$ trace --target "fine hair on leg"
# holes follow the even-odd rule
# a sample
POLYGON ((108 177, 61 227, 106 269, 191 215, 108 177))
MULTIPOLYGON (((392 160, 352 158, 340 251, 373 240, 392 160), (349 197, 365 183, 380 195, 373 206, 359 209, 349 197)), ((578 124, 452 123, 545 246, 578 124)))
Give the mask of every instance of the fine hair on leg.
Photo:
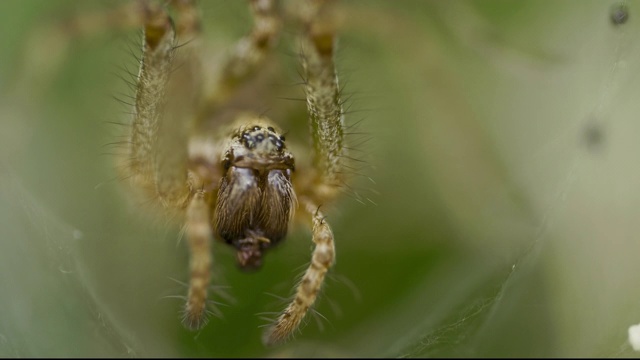
POLYGON ((300 325, 305 316, 315 302, 323 284, 326 273, 335 262, 335 251, 333 234, 329 225, 316 205, 307 199, 301 199, 301 204, 307 214, 311 216, 312 228, 312 240, 315 245, 310 264, 298 285, 293 300, 280 315, 272 326, 268 328, 263 337, 263 342, 267 345, 273 345, 287 340, 300 325))

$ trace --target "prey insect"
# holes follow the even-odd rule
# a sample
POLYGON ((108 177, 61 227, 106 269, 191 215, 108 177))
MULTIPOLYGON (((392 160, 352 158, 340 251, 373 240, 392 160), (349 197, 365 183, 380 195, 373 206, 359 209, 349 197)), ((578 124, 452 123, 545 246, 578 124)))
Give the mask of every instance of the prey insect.
POLYGON ((220 109, 233 98, 236 91, 258 73, 276 42, 284 20, 275 0, 253 0, 249 2, 254 23, 252 31, 238 42, 223 66, 215 84, 203 84, 203 41, 201 37, 201 20, 194 0, 172 0, 164 7, 150 1, 139 1, 128 8, 143 29, 143 49, 138 76, 135 82, 136 94, 126 156, 122 159, 121 170, 133 185, 168 211, 177 211, 183 216, 190 257, 190 276, 183 322, 189 329, 198 329, 206 324, 208 291, 212 264, 211 243, 214 238, 236 248, 238 266, 244 269, 255 269, 261 266, 265 252, 283 240, 294 217, 302 217, 311 228, 314 247, 310 263, 296 289, 292 300, 265 333, 264 342, 270 344, 281 342, 289 338, 312 307, 324 282, 325 275, 335 261, 334 235, 320 208, 337 196, 347 180, 345 173, 346 153, 344 115, 334 60, 336 40, 335 27, 322 0, 298 1, 294 17, 300 28, 300 52, 311 140, 298 139, 302 148, 310 148, 311 155, 298 161, 289 144, 296 139, 286 139, 276 121, 249 111, 236 111, 229 121, 220 120, 220 109))

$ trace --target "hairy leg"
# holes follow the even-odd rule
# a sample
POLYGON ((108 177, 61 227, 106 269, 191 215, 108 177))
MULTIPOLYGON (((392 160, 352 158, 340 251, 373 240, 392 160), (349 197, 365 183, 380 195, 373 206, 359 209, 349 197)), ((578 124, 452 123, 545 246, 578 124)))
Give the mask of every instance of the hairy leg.
POLYGON ((161 109, 163 113, 158 132, 156 143, 155 165, 156 169, 155 180, 157 193, 164 206, 185 206, 188 201, 188 197, 193 194, 196 188, 194 184, 188 181, 189 143, 191 137, 194 132, 195 121, 202 102, 202 65, 200 59, 201 44, 200 31, 201 27, 199 14, 193 0, 174 0, 169 3, 176 11, 177 16, 175 22, 176 36, 175 45, 172 50, 173 54, 173 59, 167 84, 164 102, 161 109))
POLYGON ((188 295, 183 320, 183 324, 188 328, 192 330, 196 330, 207 324, 206 310, 207 290, 210 280, 210 270, 212 261, 210 252, 212 235, 210 211, 204 193, 198 192, 193 196, 187 209, 186 220, 186 231, 190 252, 190 277, 188 295))
POLYGON ((265 334, 263 341, 269 345, 284 341, 291 336, 293 332, 297 329, 306 314, 315 301, 324 281, 326 273, 333 264, 335 260, 335 251, 333 234, 330 227, 324 218, 323 214, 319 211, 317 205, 307 199, 302 199, 301 202, 306 212, 311 216, 312 224, 312 239, 315 245, 310 264, 297 287, 294 299, 278 318, 275 324, 270 327, 265 334))
POLYGON ((212 195, 204 190, 209 187, 200 177, 188 169, 188 143, 200 102, 201 86, 199 81, 200 65, 198 54, 199 46, 200 21, 193 2, 188 0, 177 0, 170 3, 176 9, 177 17, 174 27, 166 12, 160 8, 148 7, 149 18, 144 28, 144 45, 138 80, 135 108, 131 131, 129 169, 137 184, 145 188, 150 196, 156 198, 168 209, 186 209, 185 224, 190 256, 190 280, 183 321, 186 328, 197 329, 206 324, 207 289, 209 285, 211 264, 210 245, 212 237, 210 206, 212 195))
POLYGON ((170 0, 168 5, 176 11, 177 17, 175 29, 167 14, 156 1, 146 0, 129 1, 112 9, 77 14, 68 18, 40 25, 31 35, 26 47, 24 66, 28 68, 38 68, 38 71, 24 71, 37 77, 44 71, 50 71, 66 54, 66 47, 73 39, 90 37, 107 30, 120 30, 140 26, 144 28, 143 51, 136 86, 137 90, 128 152, 129 158, 123 170, 140 186, 148 190, 153 196, 158 195, 165 206, 180 205, 183 209, 187 203, 185 187, 187 179, 186 163, 188 132, 193 124, 201 96, 200 65, 197 53, 199 49, 200 19, 193 0, 170 0), (54 55, 43 56, 30 50, 41 47, 44 42, 55 48, 54 55), (47 60, 47 66, 34 65, 33 61, 47 60))
POLYGON ((300 18, 303 22, 303 29, 301 58, 305 79, 305 89, 310 128, 314 148, 313 163, 315 169, 314 182, 310 185, 309 194, 315 202, 322 204, 336 196, 338 188, 344 184, 344 161, 346 154, 346 149, 344 145, 344 113, 341 100, 337 74, 334 62, 334 55, 336 39, 335 32, 335 25, 323 13, 325 1, 317 0, 306 1, 307 6, 305 11, 301 13, 300 18))
POLYGON ((144 188, 150 193, 155 193, 156 163, 156 157, 158 134, 165 108, 165 95, 174 57, 175 37, 175 32, 169 17, 163 9, 147 7, 149 15, 144 25, 143 53, 140 64, 134 110, 129 143, 129 157, 126 170, 130 172, 135 183, 144 188))
POLYGON ((305 88, 310 126, 314 149, 313 159, 314 171, 313 180, 301 190, 300 202, 307 214, 311 215, 313 232, 314 249, 311 262, 296 290, 294 299, 265 334, 264 340, 267 345, 284 341, 298 328, 303 318, 314 303, 323 284, 326 273, 334 263, 335 257, 334 238, 330 227, 319 210, 319 205, 335 197, 338 187, 344 182, 343 167, 343 159, 346 150, 343 145, 344 137, 344 121, 337 76, 333 59, 335 43, 335 31, 334 26, 323 13, 325 0, 310 0, 300 4, 298 11, 298 19, 302 22, 303 28, 301 56, 305 79, 305 88))
POLYGON ((175 29, 167 13, 161 8, 145 2, 147 18, 144 25, 143 52, 140 65, 129 146, 129 157, 124 168, 132 177, 135 184, 146 190, 148 195, 158 200, 166 208, 172 207, 184 210, 195 187, 188 180, 188 144, 200 102, 201 94, 199 51, 199 20, 192 1, 183 0, 170 3, 175 7, 178 16, 175 29))
POLYGON ((222 71, 212 93, 207 96, 207 109, 203 112, 205 116, 230 97, 235 89, 251 77, 262 64, 276 43, 282 24, 278 10, 276 0, 249 0, 254 24, 251 32, 238 41, 234 47, 229 58, 225 62, 222 67, 222 71))

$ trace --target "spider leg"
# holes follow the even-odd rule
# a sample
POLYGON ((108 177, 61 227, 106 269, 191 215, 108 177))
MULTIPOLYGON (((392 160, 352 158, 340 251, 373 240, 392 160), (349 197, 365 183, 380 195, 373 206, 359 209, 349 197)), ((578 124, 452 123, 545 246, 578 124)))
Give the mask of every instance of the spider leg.
POLYGON ((296 290, 294 299, 265 334, 264 341, 267 345, 284 341, 298 328, 302 320, 315 301, 324 281, 325 275, 335 260, 334 238, 330 227, 319 210, 319 205, 333 198, 337 193, 337 187, 343 183, 343 159, 346 150, 343 145, 344 137, 344 124, 343 113, 334 61, 335 34, 334 26, 322 13, 324 0, 311 0, 304 2, 298 17, 304 27, 303 31, 301 60, 304 71, 307 106, 314 149, 313 160, 315 171, 313 183, 306 186, 301 191, 300 202, 307 214, 311 215, 314 249, 311 262, 296 290))
POLYGON ((183 320, 183 324, 188 328, 192 330, 198 329, 205 325, 207 321, 206 314, 207 294, 210 280, 210 271, 212 259, 210 253, 212 234, 209 207, 207 203, 203 192, 198 192, 192 198, 187 208, 186 219, 187 238, 190 251, 190 277, 188 295, 183 320))
POLYGON ((201 86, 199 79, 200 64, 198 56, 199 20, 193 2, 183 0, 170 3, 176 8, 178 16, 175 27, 166 13, 160 9, 149 8, 151 15, 144 28, 144 40, 131 133, 129 161, 127 169, 133 176, 135 182, 147 190, 147 194, 161 202, 166 209, 186 209, 186 232, 190 255, 190 275, 189 288, 184 313, 183 324, 190 329, 199 329, 207 323, 207 290, 210 280, 211 257, 210 253, 212 234, 210 204, 213 200, 211 193, 204 190, 206 184, 196 173, 188 169, 189 159, 188 144, 200 102, 201 86))
POLYGON ((36 76, 42 76, 44 72, 51 71, 66 53, 66 48, 74 38, 89 37, 105 30, 130 28, 136 26, 142 26, 144 30, 143 49, 137 81, 133 120, 131 126, 127 159, 120 159, 120 170, 153 197, 158 198, 165 207, 185 208, 192 193, 187 171, 189 134, 194 122, 201 97, 199 49, 200 18, 195 6, 195 0, 169 0, 169 6, 175 10, 177 17, 175 28, 166 11, 156 1, 146 0, 129 1, 113 9, 82 13, 54 23, 43 23, 30 37, 31 41, 27 45, 25 67, 38 69, 36 76), (54 57, 31 54, 32 48, 41 47, 43 39, 56 49, 54 57), (37 63, 32 62, 46 60, 47 66, 37 63))
POLYGON ((197 55, 197 41, 186 42, 185 38, 197 40, 198 19, 192 15, 195 11, 189 2, 184 1, 175 5, 178 11, 177 33, 167 13, 161 8, 147 6, 148 18, 144 26, 143 52, 140 65, 129 146, 129 155, 124 170, 132 175, 134 183, 146 190, 151 197, 156 197, 166 208, 173 207, 184 210, 195 187, 189 180, 187 168, 188 160, 188 141, 194 122, 201 95, 201 84, 198 77, 200 66, 197 55))
POLYGON ((276 0, 250 0, 250 6, 254 24, 252 30, 235 44, 230 56, 226 60, 222 67, 222 71, 211 93, 207 98, 207 108, 205 115, 227 100, 236 88, 250 78, 261 65, 276 43, 282 24, 278 11, 276 0))
POLYGON ((337 74, 334 62, 334 53, 336 40, 334 24, 326 19, 322 12, 324 1, 320 0, 311 0, 306 3, 308 9, 300 14, 304 28, 301 40, 302 45, 301 60, 304 72, 304 79, 310 128, 313 144, 313 163, 315 170, 314 183, 309 190, 309 195, 316 202, 320 204, 335 197, 338 189, 344 182, 344 160, 346 156, 346 149, 344 145, 344 113, 341 100, 337 74))
POLYGON ((189 140, 193 132, 197 115, 201 105, 202 95, 202 65, 200 59, 200 19, 193 0, 174 0, 169 4, 176 9, 177 17, 175 24, 176 32, 176 40, 171 50, 173 58, 169 72, 165 90, 164 99, 156 99, 159 103, 155 109, 163 112, 158 119, 159 123, 157 135, 155 142, 155 181, 157 194, 164 206, 184 207, 197 186, 188 175, 189 153, 189 140))
POLYGON ((270 327, 264 335, 263 341, 268 345, 274 344, 284 341, 291 336, 293 332, 297 329, 305 315, 314 303, 321 288, 326 274, 335 261, 335 255, 334 238, 331 229, 323 215, 319 210, 317 205, 308 199, 302 199, 301 203, 307 213, 311 216, 312 224, 312 239, 315 245, 310 264, 297 287, 294 299, 278 318, 275 324, 270 327))
POLYGON ((132 173, 134 182, 154 193, 156 167, 155 158, 156 145, 161 120, 164 109, 165 94, 174 57, 175 31, 168 16, 164 11, 157 8, 148 8, 150 14, 144 26, 143 52, 140 65, 131 131, 130 136, 128 165, 126 169, 132 173))

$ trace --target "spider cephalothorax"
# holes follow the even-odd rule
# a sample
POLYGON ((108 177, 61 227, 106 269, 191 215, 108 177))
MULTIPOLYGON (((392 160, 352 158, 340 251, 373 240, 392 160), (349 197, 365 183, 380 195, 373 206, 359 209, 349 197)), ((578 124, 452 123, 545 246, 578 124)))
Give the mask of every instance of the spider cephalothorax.
POLYGON ((284 136, 279 134, 272 125, 262 122, 241 126, 234 134, 225 153, 223 161, 224 173, 219 188, 215 213, 215 226, 218 236, 227 243, 232 245, 238 250, 237 257, 239 265, 244 269, 255 269, 261 265, 263 250, 272 246, 286 236, 289 223, 297 205, 296 197, 291 181, 294 164, 293 156, 286 148, 284 136))

